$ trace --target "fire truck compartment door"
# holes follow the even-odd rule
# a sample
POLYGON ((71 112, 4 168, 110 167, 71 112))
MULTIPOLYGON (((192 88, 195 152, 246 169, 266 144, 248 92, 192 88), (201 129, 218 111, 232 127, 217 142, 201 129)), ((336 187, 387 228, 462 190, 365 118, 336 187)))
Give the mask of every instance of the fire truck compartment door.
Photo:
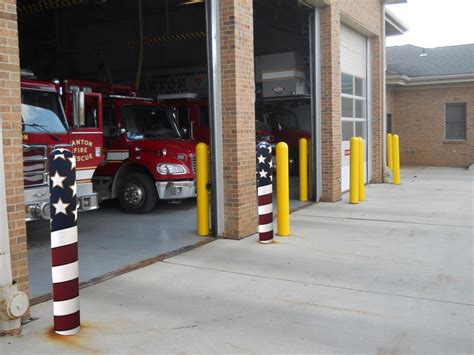
POLYGON ((84 120, 79 128, 71 128, 71 143, 73 147, 73 153, 76 158, 76 177, 78 182, 90 182, 96 168, 102 160, 103 132, 102 95, 97 93, 84 93, 84 120))

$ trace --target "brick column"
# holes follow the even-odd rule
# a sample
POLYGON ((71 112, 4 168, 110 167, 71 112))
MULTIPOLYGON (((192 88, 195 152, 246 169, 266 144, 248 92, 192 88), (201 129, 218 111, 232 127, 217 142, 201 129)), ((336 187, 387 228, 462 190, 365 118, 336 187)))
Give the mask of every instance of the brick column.
POLYGON ((322 8, 320 13, 321 29, 321 133, 322 155, 322 195, 321 200, 332 202, 337 201, 341 199, 341 120, 340 77, 341 73, 340 68, 340 17, 339 12, 334 5, 322 8))
POLYGON ((21 106, 18 39, 16 0, 0 0, 0 112, 1 128, 3 132, 3 141, 8 221, 13 278, 19 286, 20 290, 28 293, 28 265, 25 220, 24 209, 23 172, 21 118, 21 106))
POLYGON ((371 70, 371 86, 372 102, 371 106, 372 112, 372 124, 371 128, 372 132, 372 178, 370 182, 375 183, 383 183, 383 127, 383 96, 382 77, 383 73, 382 62, 382 45, 380 37, 370 37, 370 42, 371 54, 370 52, 371 70))
POLYGON ((253 26, 253 0, 220 0, 221 79, 222 99, 222 112, 224 171, 224 200, 225 225, 224 234, 225 238, 239 239, 256 233, 257 223, 255 162, 255 112, 253 26))

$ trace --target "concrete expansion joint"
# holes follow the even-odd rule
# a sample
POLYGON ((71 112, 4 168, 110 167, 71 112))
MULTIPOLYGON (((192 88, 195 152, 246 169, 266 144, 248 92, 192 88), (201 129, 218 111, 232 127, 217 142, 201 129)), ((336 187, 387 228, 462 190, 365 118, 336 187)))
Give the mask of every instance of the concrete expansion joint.
POLYGON ((357 220, 367 222, 372 222, 376 223, 383 222, 389 223, 410 224, 418 225, 433 226, 445 227, 466 228, 473 228, 469 225, 457 225, 441 224, 421 222, 409 221, 396 220, 376 219, 363 218, 351 217, 339 217, 322 215, 318 215, 298 214, 297 216, 312 218, 328 218, 332 219, 353 220, 357 220))
POLYGON ((363 293, 374 294, 392 297, 414 299, 423 301, 457 305, 464 306, 473 307, 474 303, 469 303, 454 301, 431 298, 420 297, 408 295, 391 293, 371 290, 360 289, 348 287, 303 281, 299 280, 294 280, 276 277, 233 271, 216 268, 199 266, 169 261, 162 261, 162 263, 196 269, 206 270, 243 276, 269 280, 280 281, 298 284, 335 289, 357 292, 363 293))

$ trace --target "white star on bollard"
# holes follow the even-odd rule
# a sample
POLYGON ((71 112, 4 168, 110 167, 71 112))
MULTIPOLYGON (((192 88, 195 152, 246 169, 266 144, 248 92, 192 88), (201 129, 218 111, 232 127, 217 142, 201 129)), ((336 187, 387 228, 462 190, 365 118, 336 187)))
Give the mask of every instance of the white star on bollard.
POLYGON ((259 173, 260 177, 262 178, 266 178, 268 173, 268 172, 262 169, 259 173))
POLYGON ((54 176, 51 176, 51 180, 53 183, 52 189, 53 187, 59 186, 60 188, 64 188, 63 183, 63 182, 66 178, 67 177, 60 176, 56 170, 56 172, 54 176))
POLYGON ((74 216, 74 222, 78 221, 77 220, 77 216, 78 210, 76 209, 72 211, 72 213, 74 216))
POLYGON ((75 196, 77 193, 77 185, 76 183, 68 187, 72 190, 72 196, 75 196))
POLYGON ((273 165, 273 163, 270 159, 269 166, 271 169, 273 165))
POLYGON ((261 154, 258 158, 259 163, 264 163, 265 161, 265 156, 264 158, 261 154))
POLYGON ((67 203, 64 203, 59 197, 58 203, 52 205, 54 206, 56 211, 55 210, 55 215, 57 215, 60 213, 67 215, 67 214, 66 208, 71 204, 67 203))
POLYGON ((54 160, 58 160, 56 159, 60 158, 64 160, 66 159, 64 155, 65 154, 58 154, 54 156, 54 160))
POLYGON ((70 161, 71 165, 71 169, 77 168, 76 167, 76 161, 75 157, 69 157, 71 158, 66 158, 70 161))

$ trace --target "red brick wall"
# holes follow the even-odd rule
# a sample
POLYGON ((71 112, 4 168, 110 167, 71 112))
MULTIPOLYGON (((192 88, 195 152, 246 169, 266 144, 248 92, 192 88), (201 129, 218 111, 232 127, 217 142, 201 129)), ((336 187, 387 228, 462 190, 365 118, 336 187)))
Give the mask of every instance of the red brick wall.
POLYGON ((330 202, 339 200, 341 197, 341 101, 340 96, 341 88, 340 77, 341 73, 340 66, 340 21, 338 9, 332 5, 321 9, 320 17, 321 39, 321 118, 322 168, 322 193, 321 200, 330 202))
POLYGON ((370 182, 375 183, 383 183, 383 137, 384 133, 383 124, 383 94, 382 77, 383 73, 382 56, 382 49, 381 37, 370 37, 371 59, 371 101, 371 110, 372 108, 371 116, 372 122, 371 126, 372 144, 372 177, 370 182))
POLYGON ((341 122, 340 83, 340 31, 341 23, 345 24, 368 37, 371 45, 370 60, 372 69, 370 74, 371 78, 371 115, 372 125, 371 129, 372 141, 372 177, 371 182, 382 182, 383 170, 383 117, 382 56, 382 6, 380 0, 364 0, 356 1, 332 0, 331 5, 321 9, 321 122, 322 154, 322 201, 338 201, 341 197, 341 122))
POLYGON ((256 233, 257 228, 256 186, 255 165, 255 113, 254 102, 255 98, 254 79, 253 17, 253 0, 223 0, 220 5, 221 41, 221 63, 222 115, 224 159, 225 233, 225 238, 240 238, 256 233))
POLYGON ((24 292, 28 292, 28 266, 26 236, 26 228, 24 220, 23 165, 22 153, 20 83, 18 38, 17 27, 16 0, 1 0, 0 5, 0 113, 2 122, 5 171, 7 208, 13 278, 24 292))
POLYGON ((463 167, 474 163, 474 84, 465 85, 438 87, 424 87, 400 89, 396 89, 392 92, 393 100, 391 107, 387 107, 387 113, 392 113, 393 131, 400 136, 400 159, 402 165, 441 166, 463 167), (464 101, 467 105, 467 129, 465 142, 444 141, 444 111, 446 103, 455 103, 464 101))

